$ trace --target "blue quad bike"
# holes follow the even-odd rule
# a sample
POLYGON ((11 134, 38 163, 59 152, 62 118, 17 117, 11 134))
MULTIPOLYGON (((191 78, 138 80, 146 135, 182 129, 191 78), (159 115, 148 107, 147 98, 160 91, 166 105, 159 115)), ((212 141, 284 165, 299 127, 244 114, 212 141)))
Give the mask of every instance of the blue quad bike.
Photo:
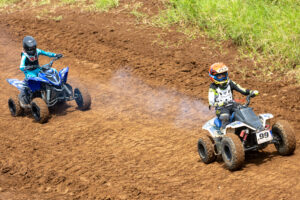
MULTIPOLYGON (((27 79, 27 84, 23 81, 16 79, 7 79, 8 83, 14 86, 19 90, 26 90, 28 93, 28 102, 30 103, 25 105, 21 103, 18 95, 9 98, 8 105, 11 115, 15 117, 18 116, 23 115, 26 109, 30 109, 33 116, 36 121, 40 123, 46 123, 50 116, 49 109, 59 103, 63 103, 67 101, 75 100, 79 110, 86 110, 90 108, 91 102, 91 98, 86 88, 82 86, 77 87, 73 90, 72 86, 67 83, 67 80, 69 68, 68 67, 64 68, 58 72, 56 69, 52 68, 52 65, 54 61, 58 60, 58 58, 54 58, 51 62, 40 67, 41 69, 37 77, 31 77, 27 79)), ((35 68, 40 66, 28 66, 30 69, 35 68)))
POLYGON ((233 112, 230 118, 230 122, 226 127, 224 131, 220 132, 221 120, 216 117, 205 123, 202 128, 204 132, 202 133, 198 142, 198 152, 201 159, 206 165, 215 161, 217 157, 222 157, 226 167, 231 171, 236 170, 241 168, 245 159, 245 152, 250 151, 257 151, 265 148, 270 144, 274 144, 279 154, 284 156, 292 154, 296 147, 296 141, 293 129, 287 121, 281 120, 278 121, 271 126, 270 120, 273 118, 273 114, 261 114, 257 116, 254 112, 252 108, 248 107, 250 103, 250 98, 254 96, 251 94, 246 97, 247 102, 244 105, 233 101, 228 103, 227 106, 233 106, 233 112))

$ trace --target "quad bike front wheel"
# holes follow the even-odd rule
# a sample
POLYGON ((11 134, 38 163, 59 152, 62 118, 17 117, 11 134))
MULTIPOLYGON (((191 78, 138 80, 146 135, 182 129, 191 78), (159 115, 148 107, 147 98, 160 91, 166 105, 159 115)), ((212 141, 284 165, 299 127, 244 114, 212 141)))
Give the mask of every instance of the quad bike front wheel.
POLYGON ((237 135, 233 133, 227 133, 223 138, 221 142, 221 151, 223 160, 227 168, 232 171, 235 170, 239 169, 243 165, 245 158, 245 154, 243 146, 241 141, 237 135))
POLYGON ((287 155, 291 155, 294 151, 296 147, 296 142, 295 135, 293 129, 287 121, 283 120, 278 120, 272 127, 272 133, 274 138, 276 142, 274 144, 279 154, 284 156, 287 155))
POLYGON ((203 134, 204 135, 201 135, 198 141, 198 152, 201 159, 205 164, 208 164, 214 162, 216 160, 216 156, 214 150, 214 146, 211 140, 207 135, 203 134))
POLYGON ((40 123, 46 123, 49 117, 50 116, 48 107, 44 100, 41 98, 35 98, 31 103, 31 111, 33 116, 35 120, 36 121, 40 123))
POLYGON ((78 87, 74 89, 74 93, 76 104, 77 102, 78 109, 83 110, 88 110, 90 107, 91 103, 91 99, 90 95, 88 91, 85 87, 81 86, 82 87, 78 87))
POLYGON ((24 113, 24 109, 21 107, 20 102, 17 94, 16 96, 12 97, 10 97, 8 101, 8 105, 10 112, 13 117, 16 117, 22 115, 24 113))

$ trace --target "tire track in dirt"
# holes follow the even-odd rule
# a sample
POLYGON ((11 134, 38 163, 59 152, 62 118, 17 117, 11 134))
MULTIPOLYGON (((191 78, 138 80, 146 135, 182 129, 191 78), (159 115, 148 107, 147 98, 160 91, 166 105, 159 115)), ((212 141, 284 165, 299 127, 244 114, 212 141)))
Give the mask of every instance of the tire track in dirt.
MULTIPOLYGON (((104 64, 83 59, 77 59, 71 53, 64 59, 54 65, 59 67, 67 65, 71 66, 70 78, 87 84, 92 97, 92 109, 85 112, 77 111, 74 103, 70 103, 70 107, 55 112, 48 123, 41 125, 33 122, 31 117, 11 118, 7 106, 7 98, 14 90, 5 82, 5 78, 12 77, 23 78, 22 74, 16 70, 19 63, 19 44, 1 33, 8 44, 1 42, 0 58, 1 68, 3 72, 0 76, 1 83, 0 88, 2 92, 0 96, 1 114, 1 142, 0 146, 1 164, 1 176, 0 187, 4 188, 2 195, 12 190, 19 192, 14 195, 23 194, 33 198, 33 192, 37 195, 36 199, 94 199, 196 199, 217 198, 241 199, 236 194, 237 189, 246 199, 297 199, 299 195, 299 169, 298 164, 299 154, 297 149, 295 155, 288 157, 281 157, 274 153, 275 149, 271 147, 257 155, 250 154, 243 170, 232 173, 224 169, 221 163, 216 162, 210 165, 205 165, 200 162, 196 150, 196 143, 199 134, 198 130, 204 120, 203 115, 207 110, 203 108, 201 102, 175 90, 171 90, 158 84, 159 80, 149 84, 152 80, 147 80, 147 85, 142 78, 136 78, 135 65, 130 65, 124 69, 119 66, 107 67, 110 63, 106 60, 104 64), (6 181, 10 179, 11 183, 6 181)), ((104 43, 97 52, 106 51, 106 57, 114 57, 118 47, 113 47, 104 43)), ((151 57, 137 56, 137 59, 145 59, 152 63, 151 57)), ((168 67, 162 72, 168 77, 168 67)), ((42 59, 43 63, 48 59, 42 59)), ((118 64, 123 61, 118 60, 118 64)))

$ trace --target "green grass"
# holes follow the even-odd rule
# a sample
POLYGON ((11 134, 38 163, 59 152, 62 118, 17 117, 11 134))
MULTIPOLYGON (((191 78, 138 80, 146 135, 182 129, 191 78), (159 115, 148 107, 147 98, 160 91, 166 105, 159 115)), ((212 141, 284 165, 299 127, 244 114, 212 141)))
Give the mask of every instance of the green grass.
POLYGON ((102 11, 107 11, 111 8, 117 7, 119 4, 119 0, 94 0, 93 3, 94 1, 93 5, 94 9, 102 11))
POLYGON ((172 24, 178 24, 183 27, 197 27, 207 32, 209 36, 217 39, 224 40, 230 39, 237 45, 242 46, 252 54, 256 55, 260 55, 262 59, 270 61, 276 66, 293 67, 300 64, 300 0, 220 0, 216 1, 208 0, 169 0, 168 9, 161 11, 161 14, 156 18, 155 22, 160 25, 165 26, 172 24))
POLYGON ((0 0, 0 7, 2 7, 15 3, 19 1, 20 0, 0 0))
POLYGON ((64 4, 74 4, 78 1, 76 0, 62 0, 60 1, 64 4))

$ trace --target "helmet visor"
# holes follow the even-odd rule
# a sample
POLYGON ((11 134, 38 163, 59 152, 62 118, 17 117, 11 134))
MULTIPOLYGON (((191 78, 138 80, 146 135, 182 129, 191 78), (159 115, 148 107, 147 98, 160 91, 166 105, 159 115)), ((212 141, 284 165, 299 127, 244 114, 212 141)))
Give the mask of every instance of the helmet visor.
POLYGON ((25 51, 28 55, 33 56, 36 54, 36 46, 32 47, 27 47, 25 50, 25 51))
POLYGON ((215 75, 216 79, 219 81, 223 81, 227 79, 228 75, 228 74, 229 73, 226 72, 222 73, 215 75))

